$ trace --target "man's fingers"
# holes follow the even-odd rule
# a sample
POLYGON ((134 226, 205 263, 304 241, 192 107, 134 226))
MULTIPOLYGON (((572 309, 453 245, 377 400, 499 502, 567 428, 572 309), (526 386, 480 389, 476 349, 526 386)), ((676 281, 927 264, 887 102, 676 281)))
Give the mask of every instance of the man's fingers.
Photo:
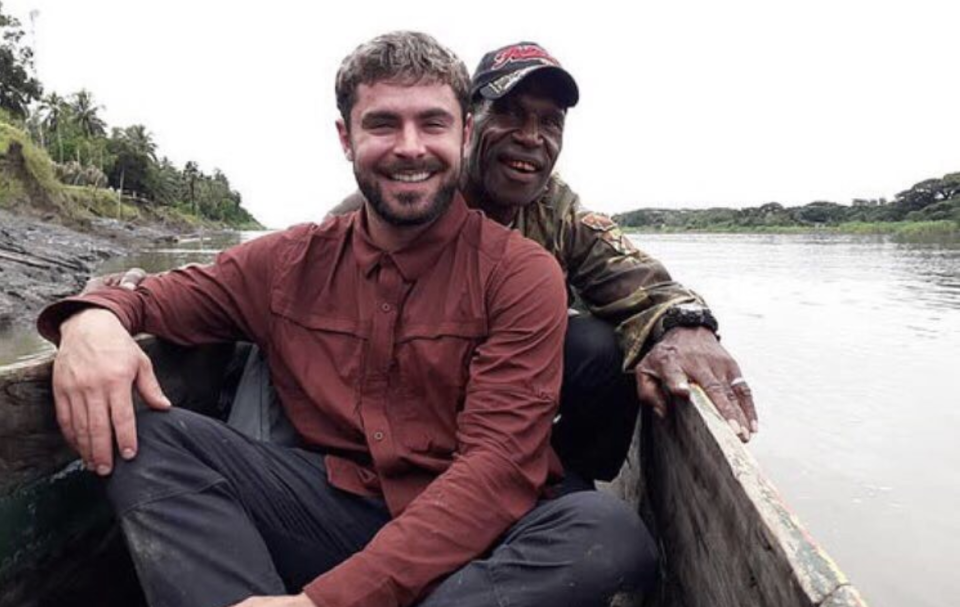
POLYGON ((638 396, 641 402, 653 407, 655 413, 661 418, 665 417, 667 410, 667 403, 660 387, 660 382, 656 377, 641 371, 636 372, 638 396))
POLYGON ((132 459, 135 455, 138 447, 134 409, 130 389, 119 388, 110 395, 110 415, 118 449, 122 457, 127 460, 132 459))
POLYGON ((113 450, 113 437, 108 402, 99 394, 88 394, 86 400, 86 406, 88 418, 88 429, 91 453, 90 458, 97 473, 102 476, 108 475, 112 468, 113 450))
POLYGON ((752 391, 747 383, 741 376, 731 381, 731 387, 749 424, 751 432, 756 433, 759 431, 758 418, 753 398, 752 391))
POLYGON ((136 379, 136 387, 145 403, 152 408, 160 410, 165 410, 171 408, 171 403, 164 394, 155 375, 151 361, 144 353, 140 358, 138 371, 136 379))
POLYGON ((143 281, 146 276, 146 272, 142 269, 138 268, 131 268, 124 273, 120 279, 119 286, 133 291, 143 281))
POLYGON ((88 467, 92 467, 92 457, 88 418, 85 400, 82 395, 76 395, 69 399, 71 421, 74 433, 77 449, 84 462, 88 467))
POLYGON ((735 434, 739 436, 743 442, 747 442, 751 436, 748 424, 744 415, 737 404, 733 389, 717 380, 701 386, 705 391, 720 413, 723 418, 727 420, 735 434))
POLYGON ((54 393, 55 409, 57 421, 66 442, 76 451, 78 451, 76 433, 73 426, 70 400, 67 394, 56 387, 56 383, 54 383, 54 393))
POLYGON ((671 395, 688 401, 690 394, 690 385, 686 374, 679 365, 668 363, 663 366, 662 379, 663 388, 671 395))

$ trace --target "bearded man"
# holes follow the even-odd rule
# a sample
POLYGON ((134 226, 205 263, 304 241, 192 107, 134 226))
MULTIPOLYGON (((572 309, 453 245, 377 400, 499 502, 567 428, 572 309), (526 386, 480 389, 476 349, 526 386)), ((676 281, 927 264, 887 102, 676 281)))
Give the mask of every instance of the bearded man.
POLYGON ((336 79, 339 139, 367 202, 354 214, 288 229, 227 250, 212 265, 188 267, 144 280, 135 290, 111 287, 51 305, 37 321, 42 334, 59 344, 53 382, 58 421, 65 437, 92 469, 104 477, 150 606, 385 607, 607 605, 616 594, 648 591, 656 576, 656 548, 636 514, 612 496, 593 491, 567 492, 548 436, 558 405, 566 311, 562 273, 545 249, 468 208, 456 187, 471 126, 467 69, 452 53, 424 34, 401 32, 375 38, 346 57, 336 79), (129 335, 145 331, 184 345, 248 339, 265 352, 277 394, 303 449, 255 440, 217 421, 169 406, 144 355, 129 335), (151 409, 135 412, 130 397, 134 384, 151 409))
MULTIPOLYGON (((585 479, 609 480, 618 472, 633 436, 637 399, 652 406, 658 415, 664 416, 672 399, 689 399, 690 380, 702 386, 734 432, 746 442, 759 428, 751 392, 736 362, 719 343, 717 320, 697 294, 672 280, 664 265, 636 248, 611 219, 583 208, 577 194, 553 171, 562 149, 567 111, 578 103, 580 91, 572 75, 539 44, 522 41, 489 52, 480 60, 470 87, 474 128, 461 189, 468 204, 543 246, 555 257, 565 274, 571 304, 588 312, 571 317, 566 338, 560 416, 553 432, 553 443, 565 466, 585 479)), ((362 192, 346 198, 331 214, 349 213, 363 205, 362 192)))
MULTIPOLYGON (((759 429, 751 392, 735 361, 718 341, 718 322, 699 295, 675 282, 661 263, 636 248, 611 219, 583 208, 578 195, 553 171, 562 149, 567 111, 578 103, 580 91, 572 75, 542 47, 532 42, 519 42, 485 53, 471 81, 470 101, 475 123, 459 187, 468 205, 540 244, 556 258, 566 277, 569 304, 586 312, 571 316, 564 345, 564 367, 560 411, 551 439, 568 473, 590 486, 594 479, 610 480, 618 473, 633 437, 639 402, 648 403, 661 418, 672 400, 687 400, 691 381, 701 385, 733 430, 745 442, 759 429)), ((231 423, 250 435, 285 442, 292 434, 272 406, 265 359, 256 351, 250 355, 232 412, 231 423)), ((137 270, 92 281, 89 290, 116 283, 133 289, 146 274, 137 270)), ((332 217, 360 210, 370 189, 362 187, 330 212, 332 217)), ((376 191, 370 203, 378 205, 376 191)))

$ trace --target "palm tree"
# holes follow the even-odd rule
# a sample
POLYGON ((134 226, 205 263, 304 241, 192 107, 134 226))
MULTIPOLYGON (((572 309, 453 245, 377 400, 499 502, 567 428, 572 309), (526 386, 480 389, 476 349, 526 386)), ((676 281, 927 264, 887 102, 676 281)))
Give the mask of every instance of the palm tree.
POLYGON ((55 132, 57 137, 59 154, 58 155, 58 162, 63 162, 63 145, 60 127, 69 111, 66 101, 55 92, 48 95, 42 99, 40 109, 43 117, 41 123, 41 127, 49 132, 55 132))
POLYGON ((82 130, 87 137, 102 136, 106 135, 106 124, 98 115, 98 111, 103 109, 103 106, 94 103, 93 97, 91 93, 85 89, 83 89, 72 96, 72 103, 70 104, 75 122, 82 130))
POLYGON ((149 132, 144 125, 134 125, 124 129, 123 134, 124 138, 129 143, 131 148, 134 152, 150 159, 151 161, 156 162, 156 154, 157 146, 149 132))
POLYGON ((186 177, 189 190, 190 201, 193 214, 198 215, 196 200, 196 181, 201 175, 197 163, 193 161, 188 161, 185 166, 184 171, 184 176, 186 177))

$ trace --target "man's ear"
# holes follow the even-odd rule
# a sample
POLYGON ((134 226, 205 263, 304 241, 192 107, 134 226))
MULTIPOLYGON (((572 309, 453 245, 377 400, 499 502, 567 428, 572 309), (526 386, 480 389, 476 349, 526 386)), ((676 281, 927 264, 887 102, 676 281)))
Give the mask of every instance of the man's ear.
POLYGON ((341 146, 347 160, 352 162, 354 159, 354 155, 350 139, 349 128, 345 123, 343 119, 336 119, 336 126, 341 146))

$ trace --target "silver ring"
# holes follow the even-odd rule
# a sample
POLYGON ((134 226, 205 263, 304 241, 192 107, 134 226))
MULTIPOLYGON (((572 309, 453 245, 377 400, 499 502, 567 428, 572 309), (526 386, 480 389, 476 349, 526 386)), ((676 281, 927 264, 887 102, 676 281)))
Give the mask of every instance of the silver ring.
POLYGON ((746 384, 748 382, 742 377, 737 377, 730 382, 730 387, 733 388, 737 386, 742 384, 746 384))

